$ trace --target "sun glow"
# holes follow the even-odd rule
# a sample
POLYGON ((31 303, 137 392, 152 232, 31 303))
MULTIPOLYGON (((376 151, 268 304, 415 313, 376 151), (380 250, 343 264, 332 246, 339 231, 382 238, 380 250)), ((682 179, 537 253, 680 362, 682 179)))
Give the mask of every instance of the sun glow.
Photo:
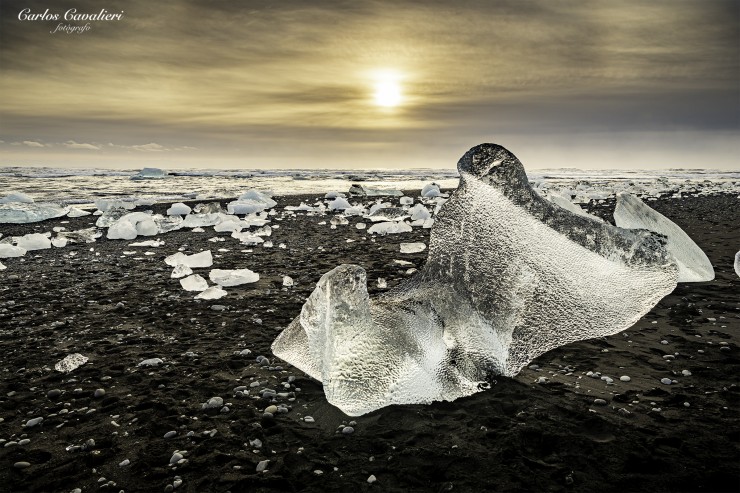
POLYGON ((389 108, 397 106, 403 101, 403 97, 400 82, 400 77, 397 73, 389 71, 376 73, 375 80, 375 85, 374 102, 377 106, 389 108))

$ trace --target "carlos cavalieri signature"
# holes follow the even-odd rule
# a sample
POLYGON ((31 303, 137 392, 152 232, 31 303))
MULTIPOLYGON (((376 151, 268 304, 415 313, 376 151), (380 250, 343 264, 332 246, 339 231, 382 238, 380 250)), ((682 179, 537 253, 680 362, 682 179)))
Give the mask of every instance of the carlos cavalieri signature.
POLYGON ((98 12, 80 12, 75 8, 69 9, 62 13, 51 12, 48 8, 43 12, 34 12, 29 8, 24 8, 18 14, 18 20, 23 21, 60 21, 85 22, 85 24, 74 24, 63 22, 59 22, 49 33, 81 34, 92 29, 91 22, 116 22, 122 20, 124 16, 124 11, 113 13, 103 8, 98 12))

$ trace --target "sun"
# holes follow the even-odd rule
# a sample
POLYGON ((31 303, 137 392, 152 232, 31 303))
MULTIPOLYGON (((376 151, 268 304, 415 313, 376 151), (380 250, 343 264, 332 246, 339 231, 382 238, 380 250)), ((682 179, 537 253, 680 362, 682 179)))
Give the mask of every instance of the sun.
POLYGON ((374 101, 375 105, 382 107, 389 108, 395 107, 402 103, 403 99, 402 91, 400 81, 400 77, 397 73, 390 71, 384 71, 376 73, 375 80, 375 84, 374 101))

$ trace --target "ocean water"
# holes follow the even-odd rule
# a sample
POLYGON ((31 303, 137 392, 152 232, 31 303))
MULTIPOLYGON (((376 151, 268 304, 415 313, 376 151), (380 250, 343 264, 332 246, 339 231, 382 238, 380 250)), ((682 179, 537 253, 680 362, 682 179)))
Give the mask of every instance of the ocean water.
MULTIPOLYGON (((372 188, 385 189, 420 190, 426 183, 435 182, 445 188, 455 188, 458 183, 458 175, 455 169, 370 170, 174 170, 164 179, 131 180, 140 170, 112 170, 102 169, 3 167, 0 171, 0 198, 13 190, 31 195, 37 201, 61 202, 71 204, 88 204, 100 199, 144 200, 161 202, 200 199, 232 197, 251 189, 271 192, 276 195, 323 194, 330 191, 346 192, 354 182, 372 188)), ((658 195, 679 192, 715 193, 720 192, 740 192, 740 171, 727 171, 703 169, 683 169, 648 171, 640 170, 595 170, 554 169, 528 171, 529 180, 540 189, 566 190, 586 198, 603 198, 624 189, 642 195, 658 195)))

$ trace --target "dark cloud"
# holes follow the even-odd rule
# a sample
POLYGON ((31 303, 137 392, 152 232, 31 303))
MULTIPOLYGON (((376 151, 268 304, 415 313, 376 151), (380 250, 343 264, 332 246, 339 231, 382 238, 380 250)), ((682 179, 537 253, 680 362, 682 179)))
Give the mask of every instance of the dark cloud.
MULTIPOLYGON (((162 2, 81 0, 72 2, 0 2, 0 138, 6 142, 89 143, 90 147, 60 146, 70 152, 78 150, 111 157, 156 142, 164 150, 150 154, 165 155, 171 150, 197 146, 199 163, 207 149, 215 166, 221 157, 241 156, 249 165, 300 158, 303 165, 341 164, 348 149, 354 150, 354 161, 345 165, 377 166, 382 156, 405 156, 430 165, 450 165, 465 146, 500 135, 523 146, 545 143, 556 153, 581 142, 583 150, 610 144, 602 135, 618 135, 657 156, 663 149, 666 162, 677 159, 675 139, 654 137, 654 148, 639 135, 673 135, 715 142, 716 153, 740 150, 722 139, 740 129, 739 3, 719 1, 590 2, 570 1, 324 1, 217 1, 195 0, 162 2), (58 22, 21 22, 16 17, 22 8, 60 13, 73 6, 80 12, 125 11, 121 22, 93 23, 91 31, 79 35, 49 34, 58 22), (405 100, 397 109, 385 110, 372 105, 373 79, 384 68, 398 71, 405 100)), ((56 148, 1 145, 0 166, 56 148)), ((730 155, 720 155, 713 162, 734 163, 730 155)), ((85 159, 85 155, 71 154, 68 160, 85 159)), ((185 150, 176 158, 185 164, 185 150)))

